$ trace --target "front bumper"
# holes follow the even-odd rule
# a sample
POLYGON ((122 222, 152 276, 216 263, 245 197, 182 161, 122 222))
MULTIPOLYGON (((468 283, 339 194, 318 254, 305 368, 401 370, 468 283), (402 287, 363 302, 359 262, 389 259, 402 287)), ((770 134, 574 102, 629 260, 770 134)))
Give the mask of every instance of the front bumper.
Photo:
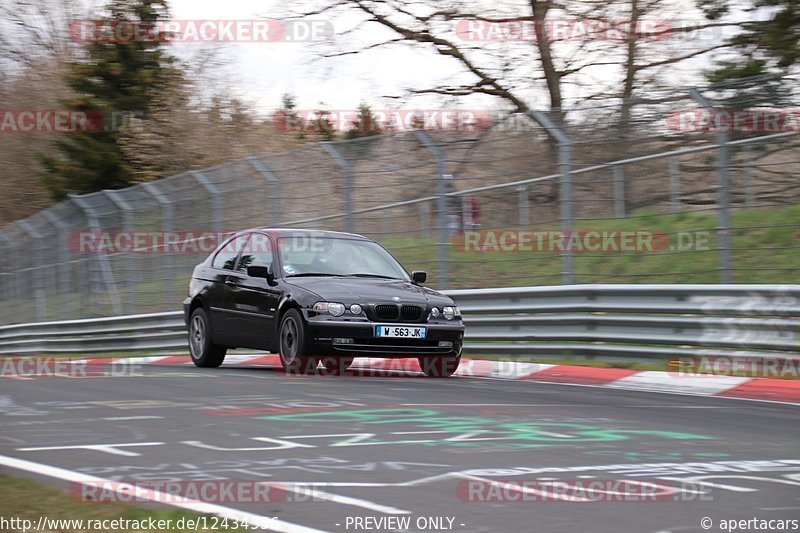
POLYGON ((394 357, 440 356, 456 356, 461 353, 464 331, 464 323, 399 323, 312 318, 307 321, 308 326, 307 337, 309 353, 324 355, 394 357), (414 327, 426 327, 426 339, 392 338, 375 337, 375 329, 378 324, 414 327), (334 339, 352 339, 352 343, 334 342, 334 339), (452 346, 439 346, 439 342, 451 342, 452 346))

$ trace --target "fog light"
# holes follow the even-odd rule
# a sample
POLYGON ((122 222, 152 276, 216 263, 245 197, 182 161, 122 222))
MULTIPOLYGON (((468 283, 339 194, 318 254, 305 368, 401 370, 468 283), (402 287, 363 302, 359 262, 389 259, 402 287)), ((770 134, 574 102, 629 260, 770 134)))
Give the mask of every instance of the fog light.
POLYGON ((438 344, 439 347, 446 347, 450 348, 453 347, 453 342, 451 341, 439 341, 438 344))
POLYGON ((350 338, 334 338, 333 341, 334 344, 352 344, 354 343, 354 339, 350 338))

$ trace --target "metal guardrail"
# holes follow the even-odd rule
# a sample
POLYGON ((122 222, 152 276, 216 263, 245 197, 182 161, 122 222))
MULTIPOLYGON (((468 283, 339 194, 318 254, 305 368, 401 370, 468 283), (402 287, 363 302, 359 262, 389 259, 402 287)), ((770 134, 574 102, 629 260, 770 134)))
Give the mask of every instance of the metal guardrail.
MULTIPOLYGON (((567 356, 609 359, 644 360, 682 355, 800 355, 800 285, 574 285, 564 286, 461 290, 445 291, 460 305, 467 328, 465 353, 520 356, 527 355, 567 356)), ((158 350, 183 348, 187 345, 182 311, 106 318, 22 324, 0 327, 0 354, 77 353, 158 350)))

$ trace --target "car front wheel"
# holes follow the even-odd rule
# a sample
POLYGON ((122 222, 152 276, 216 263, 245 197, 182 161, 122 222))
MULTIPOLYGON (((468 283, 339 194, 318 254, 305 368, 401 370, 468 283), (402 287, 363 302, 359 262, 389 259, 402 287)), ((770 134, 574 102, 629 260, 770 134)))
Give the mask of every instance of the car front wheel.
POLYGON ((457 369, 460 363, 461 355, 457 356, 433 357, 418 357, 419 364, 424 374, 429 377, 438 378, 450 377, 457 369))
POLYGON ((211 341, 210 328, 210 321, 204 309, 201 307, 194 310, 190 317, 189 324, 189 345, 191 357, 194 364, 199 367, 203 367, 212 368, 220 366, 224 360, 228 348, 215 344, 211 341))
POLYGON ((286 312, 281 322, 280 331, 280 361, 283 368, 287 373, 306 374, 313 372, 317 365, 317 360, 309 356, 305 353, 306 349, 305 328, 304 323, 299 312, 295 309, 291 309, 286 312))

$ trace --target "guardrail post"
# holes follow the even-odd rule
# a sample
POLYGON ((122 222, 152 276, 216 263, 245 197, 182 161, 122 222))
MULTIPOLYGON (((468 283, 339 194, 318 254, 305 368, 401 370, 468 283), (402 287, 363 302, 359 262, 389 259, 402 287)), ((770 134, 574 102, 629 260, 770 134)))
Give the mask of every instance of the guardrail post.
POLYGON ((675 157, 670 157, 668 160, 668 165, 671 211, 674 213, 680 212, 681 208, 680 195, 680 171, 679 160, 675 157))
POLYGON ((437 171, 436 205, 437 217, 437 241, 436 245, 437 253, 437 289, 445 291, 448 287, 448 264, 450 241, 447 223, 447 214, 446 199, 447 193, 445 181, 447 173, 443 152, 425 130, 414 129, 413 133, 435 158, 437 171))
MULTIPOLYGON (((112 308, 113 313, 116 315, 122 314, 122 307, 119 298, 118 290, 113 275, 106 253, 101 250, 94 254, 101 273, 101 278, 106 288, 112 308)), ((93 231, 102 232, 102 228, 93 207, 79 196, 75 194, 68 195, 84 212, 88 220, 89 226, 93 231)), ((91 285, 88 290, 91 292, 91 285)), ((87 280, 91 283, 91 279, 87 280)), ((94 303, 99 304, 99 302, 94 303)))
POLYGON ((619 219, 625 218, 626 214, 625 182, 623 166, 618 165, 613 165, 613 180, 614 202, 614 207, 615 217, 619 219))
MULTIPOLYGON (((141 184, 145 191, 152 196, 161 207, 162 211, 163 231, 174 231, 174 206, 172 201, 158 189, 154 182, 147 182, 141 184)), ((162 277, 162 279, 166 285, 164 288, 164 303, 165 309, 172 309, 176 304, 175 287, 169 280, 162 277)), ((174 272, 174 259, 171 254, 166 253, 166 249, 160 251, 164 258, 164 270, 171 273, 174 272)))
POLYGON ((262 160, 255 157, 250 157, 246 159, 266 180, 270 185, 270 208, 272 212, 270 217, 273 227, 279 227, 281 223, 281 184, 280 180, 277 176, 262 160))
MULTIPOLYGON (((719 186, 718 201, 717 243, 719 252, 720 283, 727 284, 731 283, 732 273, 730 222, 730 186, 729 165, 730 161, 729 134, 725 128, 720 128, 715 137, 715 141, 718 147, 718 153, 716 165, 719 186)), ((691 97, 703 107, 714 113, 715 109, 713 103, 700 92, 695 86, 689 89, 691 97)))
MULTIPOLYGON (((540 111, 527 110, 526 114, 542 126, 552 138, 558 142, 558 156, 559 172, 561 176, 559 197, 560 207, 561 230, 564 235, 570 235, 573 229, 572 192, 572 173, 571 169, 572 147, 571 139, 560 128, 555 125, 548 115, 540 111)), ((562 284, 574 284, 574 273, 572 251, 567 248, 561 253, 562 259, 562 284)))
POLYGON ((353 186, 353 172, 352 167, 348 161, 340 153, 330 141, 323 141, 321 144, 323 148, 337 163, 341 167, 344 172, 344 182, 345 226, 345 231, 349 233, 354 233, 354 228, 353 199, 352 200, 353 186))

